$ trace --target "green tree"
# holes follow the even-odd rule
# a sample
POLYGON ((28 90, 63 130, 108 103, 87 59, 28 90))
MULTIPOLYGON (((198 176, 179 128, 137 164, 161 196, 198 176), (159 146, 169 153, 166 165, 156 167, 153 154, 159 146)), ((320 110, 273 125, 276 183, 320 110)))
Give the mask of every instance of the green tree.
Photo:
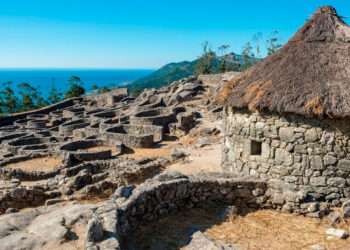
POLYGON ((195 71, 197 75, 204 74, 208 74, 213 73, 214 69, 216 56, 215 52, 213 52, 209 45, 209 44, 207 41, 203 43, 203 52, 197 63, 195 71))
POLYGON ((227 51, 230 47, 230 45, 223 44, 225 45, 221 45, 218 49, 219 55, 220 57, 219 72, 223 73, 228 71, 229 69, 229 61, 228 63, 229 55, 228 56, 227 51))
POLYGON ((65 94, 65 98, 70 98, 77 97, 81 96, 85 94, 85 90, 83 86, 83 82, 81 80, 78 76, 71 76, 69 80, 68 79, 69 84, 69 88, 65 94))
POLYGON ((242 61, 243 61, 241 66, 242 70, 244 70, 248 68, 253 65, 255 56, 253 52, 253 48, 250 42, 247 42, 243 48, 242 53, 242 61))
POLYGON ((92 84, 92 87, 91 87, 94 92, 97 92, 99 88, 100 87, 96 84, 92 84))
POLYGON ((0 116, 5 113, 4 106, 4 101, 2 96, 0 92, 0 116))
POLYGON ((255 55, 257 58, 261 58, 261 43, 260 45, 263 35, 260 31, 259 33, 256 33, 253 37, 252 41, 254 45, 255 49, 255 55))
POLYGON ((98 93, 101 94, 106 93, 112 90, 111 89, 111 88, 104 86, 102 88, 101 86, 98 90, 98 93))
POLYGON ((36 107, 37 108, 45 107, 46 106, 50 104, 50 102, 43 97, 41 93, 40 89, 39 87, 36 91, 35 99, 36 107))
POLYGON ((51 86, 51 87, 48 98, 50 104, 52 104, 60 102, 62 99, 62 93, 60 93, 57 89, 53 83, 51 86))
POLYGON ((37 91, 33 86, 28 83, 22 83, 18 85, 19 93, 20 97, 21 95, 20 108, 19 106, 20 111, 27 111, 36 108, 36 104, 35 102, 38 97, 38 95, 37 91))
POLYGON ((1 88, 0 94, 2 102, 1 104, 2 106, 1 108, 2 112, 7 113, 12 113, 17 111, 18 107, 18 100, 14 92, 12 85, 13 85, 12 82, 7 82, 3 84, 4 88, 2 90, 1 88))
POLYGON ((279 42, 279 37, 278 39, 279 33, 278 31, 274 31, 270 36, 270 38, 266 41, 267 47, 267 53, 269 56, 273 54, 281 48, 282 46, 279 42))

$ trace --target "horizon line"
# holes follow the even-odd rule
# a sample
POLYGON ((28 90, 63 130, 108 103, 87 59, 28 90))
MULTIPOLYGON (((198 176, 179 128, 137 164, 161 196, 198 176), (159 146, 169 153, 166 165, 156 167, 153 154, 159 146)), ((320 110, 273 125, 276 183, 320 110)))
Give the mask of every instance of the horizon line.
POLYGON ((0 71, 3 70, 156 70, 160 68, 127 68, 119 67, 121 68, 113 67, 69 67, 0 67, 0 71))

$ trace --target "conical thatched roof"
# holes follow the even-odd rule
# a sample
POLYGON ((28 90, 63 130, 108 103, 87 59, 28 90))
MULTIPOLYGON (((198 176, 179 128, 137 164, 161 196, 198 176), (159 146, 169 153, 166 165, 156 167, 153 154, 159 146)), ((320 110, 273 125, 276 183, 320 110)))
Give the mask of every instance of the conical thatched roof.
POLYGON ((260 62, 231 81, 224 87, 218 97, 219 101, 223 104, 239 108, 247 108, 252 111, 267 111, 283 113, 294 113, 306 116, 311 116, 335 118, 350 117, 350 29, 337 14, 334 8, 328 6, 318 9, 312 17, 294 36, 283 48, 273 55, 260 62))

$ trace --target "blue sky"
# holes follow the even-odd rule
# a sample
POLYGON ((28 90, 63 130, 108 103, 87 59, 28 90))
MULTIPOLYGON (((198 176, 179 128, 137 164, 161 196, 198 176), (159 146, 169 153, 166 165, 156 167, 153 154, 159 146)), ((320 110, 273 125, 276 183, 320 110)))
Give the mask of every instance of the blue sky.
POLYGON ((255 33, 262 32, 264 41, 273 30, 279 30, 281 39, 284 43, 310 16, 320 5, 334 5, 342 16, 350 16, 350 0, 344 0, 325 1, 319 0, 268 0, 248 0, 244 1, 224 0, 175 0, 147 0, 58 0, 17 0, 7 1, 0 1, 0 68, 17 67, 24 67, 95 68, 156 68, 170 62, 195 59, 200 53, 203 41, 209 41, 213 49, 223 44, 230 44, 233 51, 240 52, 244 44, 252 38, 255 33))

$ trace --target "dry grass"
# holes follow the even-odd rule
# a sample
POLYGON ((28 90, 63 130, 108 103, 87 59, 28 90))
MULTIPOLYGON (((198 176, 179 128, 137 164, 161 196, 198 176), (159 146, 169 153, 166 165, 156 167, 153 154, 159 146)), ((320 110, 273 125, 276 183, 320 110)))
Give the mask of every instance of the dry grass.
MULTIPOLYGON (((309 250, 312 245, 319 244, 325 246, 327 250, 350 250, 350 239, 345 240, 337 239, 327 240, 325 230, 330 227, 327 221, 303 217, 291 214, 284 214, 276 211, 264 210, 253 212, 246 215, 228 219, 224 221, 218 216, 222 210, 219 208, 212 208, 208 209, 198 208, 179 213, 160 220, 160 221, 142 226, 130 239, 136 239, 132 244, 135 249, 185 249, 194 231, 202 231, 205 235, 211 239, 220 241, 224 243, 236 245, 240 250, 309 250)), ((349 228, 344 223, 341 228, 349 228)))
POLYGON ((181 249, 186 246, 193 231, 199 229, 201 230, 209 227, 218 222, 216 217, 217 209, 202 209, 198 208, 185 211, 176 214, 162 219, 156 222, 149 223, 142 226, 130 236, 130 240, 125 241, 130 249, 141 250, 147 249, 150 250, 158 250, 165 249, 170 250, 181 249))
POLYGON ((129 158, 136 159, 136 160, 141 159, 145 157, 152 157, 150 158, 157 157, 164 157, 169 159, 170 158, 172 149, 177 146, 177 142, 171 141, 162 141, 161 144, 156 147, 152 148, 135 148, 132 153, 127 155, 129 158))
MULTIPOLYGON (((327 250, 346 250, 350 249, 350 240, 342 240, 336 239, 327 241, 325 232, 330 226, 324 219, 323 221, 289 214, 284 214, 274 211, 258 211, 242 217, 239 216, 230 220, 214 226, 205 232, 211 238, 229 243, 236 244, 243 250, 304 250, 309 250, 312 245, 319 244, 325 246, 327 250)), ((347 225, 342 226, 349 229, 347 225)))
POLYGON ((61 165, 62 161, 63 160, 59 157, 53 156, 46 156, 48 157, 44 157, 36 158, 11 164, 6 165, 6 168, 13 169, 20 169, 24 171, 37 171, 48 172, 52 171, 56 169, 61 165))

